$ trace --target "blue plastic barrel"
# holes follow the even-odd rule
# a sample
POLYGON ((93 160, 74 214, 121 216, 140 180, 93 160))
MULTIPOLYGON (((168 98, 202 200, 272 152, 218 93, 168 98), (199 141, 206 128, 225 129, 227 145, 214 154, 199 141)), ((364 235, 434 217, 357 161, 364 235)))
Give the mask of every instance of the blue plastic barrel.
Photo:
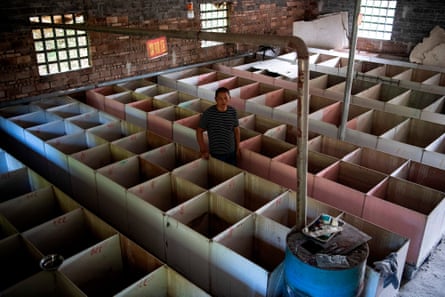
MULTIPOLYGON (((351 297, 356 296, 360 293, 363 283, 366 265, 367 253, 363 260, 352 267, 345 268, 327 269, 318 267, 304 262, 290 250, 288 245, 285 253, 284 270, 285 291, 290 292, 286 295, 290 297, 299 296, 324 297, 351 297)), ((367 243, 364 248, 368 251, 367 243)))

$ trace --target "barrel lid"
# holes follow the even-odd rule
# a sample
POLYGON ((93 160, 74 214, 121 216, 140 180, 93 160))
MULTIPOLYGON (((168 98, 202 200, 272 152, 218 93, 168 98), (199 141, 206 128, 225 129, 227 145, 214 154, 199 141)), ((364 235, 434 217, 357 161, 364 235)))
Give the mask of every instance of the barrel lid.
POLYGON ((287 248, 301 261, 316 267, 321 267, 320 259, 326 259, 330 258, 337 259, 344 259, 348 263, 346 266, 342 263, 337 266, 333 265, 330 267, 334 269, 355 267, 366 260, 369 254, 369 247, 367 243, 371 238, 370 236, 351 225, 345 222, 342 225, 342 231, 338 233, 335 237, 325 243, 321 242, 303 234, 301 231, 294 228, 287 236, 287 248))

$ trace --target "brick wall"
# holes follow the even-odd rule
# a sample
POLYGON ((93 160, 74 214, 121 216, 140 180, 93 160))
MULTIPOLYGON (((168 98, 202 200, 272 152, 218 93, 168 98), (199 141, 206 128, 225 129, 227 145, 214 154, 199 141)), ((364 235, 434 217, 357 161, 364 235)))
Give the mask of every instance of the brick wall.
POLYGON ((251 0, 247 1, 235 1, 233 7, 233 12, 230 19, 230 28, 231 32, 242 33, 255 33, 268 35, 273 34, 283 36, 292 35, 292 23, 297 20, 301 20, 311 18, 318 14, 316 1, 256 1, 251 0))
MULTIPOLYGON (((168 39, 168 55, 152 60, 147 59, 145 43, 148 38, 89 32, 92 68, 46 76, 39 76, 36 64, 32 37, 28 22, 29 16, 56 14, 68 12, 80 12, 86 15, 90 24, 100 25, 145 28, 151 30, 165 29, 170 30, 199 30, 199 19, 191 20, 186 19, 185 0, 180 1, 100 0, 96 1, 84 0, 57 1, 53 0, 37 1, 18 0, 0 4, 0 104, 5 105, 9 101, 21 98, 29 98, 75 88, 96 85, 100 83, 166 69, 231 56, 250 49, 245 46, 227 45, 201 49, 199 41, 179 39, 168 39)), ((231 32, 286 35, 291 35, 292 22, 314 15, 314 1, 301 0, 297 1, 232 1, 229 14, 231 32)), ((195 11, 197 11, 197 6, 195 1, 195 11)))
MULTIPOLYGON (((415 45, 422 41, 423 38, 428 36, 431 30, 436 26, 440 26, 445 29, 445 1, 441 0, 398 0, 397 5, 392 37, 390 41, 378 40, 374 40, 359 38, 357 44, 357 49, 361 50, 407 57, 415 45)), ((319 8, 321 14, 333 12, 345 11, 349 11, 349 27, 351 33, 353 14, 355 5, 355 1, 345 0, 319 0, 319 8)))
MULTIPOLYGON (((87 15, 89 24, 136 27, 154 30, 158 29, 181 30, 199 30, 199 19, 187 20, 185 8, 186 0, 179 1, 101 0, 77 0, 63 1, 49 0, 41 1, 15 0, 17 1, 3 1, 0 5, 0 103, 26 97, 31 97, 84 86, 93 86, 99 83, 233 55, 250 49, 245 46, 228 45, 209 48, 200 48, 199 42, 191 40, 168 39, 168 55, 151 61, 146 57, 145 38, 90 32, 92 67, 87 69, 49 76, 38 76, 32 38, 28 22, 28 16, 63 13, 68 12, 81 12, 87 15)), ((291 35, 293 22, 299 20, 311 20, 321 13, 349 11, 351 21, 355 2, 347 0, 282 0, 278 1, 262 0, 231 1, 229 14, 230 18, 230 32, 285 35, 291 35)), ((358 39, 358 49, 404 56, 408 56, 411 49, 427 35, 434 26, 438 25, 445 28, 445 2, 441 0, 399 0, 392 41, 386 41, 363 39, 358 39)))

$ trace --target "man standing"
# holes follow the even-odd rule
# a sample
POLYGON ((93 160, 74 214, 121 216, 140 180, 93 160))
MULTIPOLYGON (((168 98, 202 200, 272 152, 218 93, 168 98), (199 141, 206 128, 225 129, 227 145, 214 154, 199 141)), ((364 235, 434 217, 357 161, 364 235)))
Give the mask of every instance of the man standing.
POLYGON ((239 156, 240 130, 236 110, 228 104, 231 99, 229 89, 222 87, 215 90, 215 98, 216 104, 205 110, 201 116, 199 124, 196 133, 197 141, 200 148, 201 156, 206 159, 211 155, 213 157, 236 166, 237 162, 237 156, 239 156), (208 148, 204 140, 204 131, 207 131, 208 137, 208 148))

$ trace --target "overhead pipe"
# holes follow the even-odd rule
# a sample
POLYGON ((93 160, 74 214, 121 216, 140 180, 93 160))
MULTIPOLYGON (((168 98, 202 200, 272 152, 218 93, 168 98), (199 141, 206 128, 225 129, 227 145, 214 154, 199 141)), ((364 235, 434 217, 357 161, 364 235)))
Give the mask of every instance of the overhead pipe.
POLYGON ((307 168, 308 150, 307 146, 308 140, 309 85, 309 54, 308 49, 303 40, 295 36, 284 36, 226 33, 194 31, 166 30, 148 30, 139 28, 119 27, 102 26, 82 24, 48 24, 40 23, 35 27, 53 27, 67 29, 90 31, 117 34, 138 36, 153 37, 165 36, 169 38, 217 41, 217 42, 232 43, 250 44, 259 46, 263 45, 278 46, 283 48, 295 50, 297 54, 298 66, 298 72, 297 91, 298 95, 297 114, 297 148, 298 150, 296 163, 297 171, 296 223, 296 228, 302 229, 306 224, 307 202, 307 168))

